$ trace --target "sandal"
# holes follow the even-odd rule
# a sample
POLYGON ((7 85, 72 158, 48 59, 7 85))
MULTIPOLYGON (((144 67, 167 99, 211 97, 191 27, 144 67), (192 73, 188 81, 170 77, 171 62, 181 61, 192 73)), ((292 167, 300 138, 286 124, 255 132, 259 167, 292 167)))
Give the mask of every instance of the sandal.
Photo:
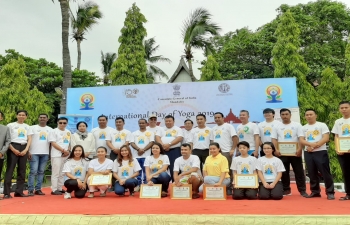
POLYGON ((339 200, 342 201, 350 200, 350 195, 346 195, 346 196, 340 198, 339 200))
POLYGON ((105 197, 106 195, 106 193, 107 191, 106 191, 102 193, 101 191, 100 196, 101 197, 105 197))
POLYGON ((92 191, 88 196, 88 198, 93 198, 94 197, 94 193, 92 191))

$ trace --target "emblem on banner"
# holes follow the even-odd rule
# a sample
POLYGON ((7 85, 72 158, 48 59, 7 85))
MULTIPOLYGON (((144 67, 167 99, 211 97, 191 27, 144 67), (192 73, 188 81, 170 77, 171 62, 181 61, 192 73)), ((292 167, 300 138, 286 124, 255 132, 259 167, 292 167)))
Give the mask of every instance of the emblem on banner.
POLYGON ((138 97, 136 96, 139 92, 140 91, 136 88, 132 89, 126 89, 124 92, 124 93, 127 99, 128 98, 134 98, 138 97))
POLYGON ((230 91, 230 85, 226 83, 223 83, 218 86, 218 90, 222 93, 226 93, 230 91))
POLYGON ((173 95, 180 95, 180 91, 179 91, 181 87, 180 85, 176 84, 172 86, 174 87, 173 88, 174 90, 173 95))
POLYGON ((83 93, 85 94, 81 95, 80 100, 80 110, 93 110, 94 108, 94 104, 95 98, 93 94, 89 93, 83 93))
POLYGON ((281 99, 282 94, 282 90, 281 87, 275 84, 271 84, 273 85, 269 85, 266 89, 266 92, 267 96, 266 103, 278 103, 282 102, 282 97, 281 99))

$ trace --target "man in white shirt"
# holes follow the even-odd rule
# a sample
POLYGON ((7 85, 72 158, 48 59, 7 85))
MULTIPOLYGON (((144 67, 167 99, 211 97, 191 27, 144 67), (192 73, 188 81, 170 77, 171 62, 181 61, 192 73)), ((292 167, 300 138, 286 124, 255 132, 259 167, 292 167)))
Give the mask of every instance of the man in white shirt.
MULTIPOLYGON (((109 137, 110 133, 110 132, 114 130, 112 127, 107 126, 108 121, 108 117, 105 115, 100 115, 98 118, 98 127, 92 129, 91 132, 93 135, 95 139, 95 150, 96 150, 101 146, 105 147, 107 150, 107 158, 111 157, 110 156, 111 151, 106 142, 106 138, 109 137)), ((96 158, 96 156, 93 157, 96 158)))
POLYGON ((200 168, 200 161, 198 157, 199 156, 192 155, 191 152, 191 148, 190 144, 186 143, 185 143, 181 145, 181 152, 182 156, 176 159, 174 163, 174 180, 176 187, 180 187, 184 184, 192 184, 192 198, 195 199, 200 197, 198 193, 199 193, 199 188, 202 183, 203 183, 203 179, 202 174, 200 168))
POLYGON ((62 171, 64 163, 70 153, 70 143, 71 135, 70 131, 66 129, 67 123, 68 123, 68 119, 64 117, 59 117, 57 123, 58 127, 52 130, 51 131, 48 136, 48 139, 51 144, 51 163, 52 169, 51 182, 51 186, 52 190, 51 195, 61 195, 66 192, 62 188, 64 181, 64 174, 62 171))
POLYGON ((181 148, 180 150, 181 143, 183 139, 183 133, 181 129, 177 126, 174 125, 174 117, 171 115, 167 115, 165 118, 165 124, 166 126, 164 128, 159 130, 156 135, 156 142, 160 143, 163 146, 165 153, 169 158, 170 163, 169 168, 172 181, 174 181, 173 175, 173 171, 174 163, 177 158, 181 156, 181 148))
POLYGON ((10 131, 11 141, 9 148, 10 151, 7 152, 7 168, 5 176, 4 189, 4 198, 13 198, 10 194, 13 174, 15 167, 18 166, 17 171, 17 177, 16 188, 15 192, 14 197, 29 197, 23 193, 26 173, 26 164, 28 157, 29 153, 28 153, 32 138, 32 132, 29 125, 25 124, 24 122, 27 118, 28 113, 24 110, 20 110, 16 112, 17 118, 17 122, 14 122, 7 125, 10 131))
POLYGON ((317 121, 317 116, 316 111, 312 109, 308 109, 305 113, 305 117, 307 121, 307 124, 303 126, 304 138, 299 141, 304 147, 305 145, 304 152, 305 162, 307 167, 308 173, 310 180, 310 187, 311 193, 308 198, 321 197, 321 191, 319 181, 319 177, 318 172, 321 173, 325 183, 327 199, 330 200, 334 200, 334 184, 332 175, 330 171, 330 163, 326 144, 329 140, 329 130, 326 124, 317 121))
MULTIPOLYGON (((217 111, 214 115, 214 119, 217 125, 212 128, 210 135, 210 142, 217 142, 220 146, 221 151, 222 155, 226 157, 228 161, 228 167, 229 169, 232 163, 232 157, 235 151, 237 146, 238 140, 237 134, 235 128, 230 124, 224 122, 224 117, 222 113, 217 111)), ((228 195, 232 195, 232 182, 233 178, 232 171, 230 171, 230 178, 231 180, 230 185, 227 189, 227 193, 228 195)))
POLYGON ((259 153, 259 142, 260 144, 259 130, 257 124, 250 122, 249 121, 249 112, 246 110, 241 110, 239 115, 240 119, 242 122, 242 124, 238 125, 237 129, 237 133, 239 140, 239 142, 244 141, 248 142, 250 146, 250 150, 248 151, 248 155, 252 155, 253 156, 258 157, 259 153))
POLYGON ((154 133, 155 136, 157 132, 161 127, 159 126, 157 126, 157 115, 155 114, 151 114, 149 117, 148 121, 149 125, 145 128, 148 130, 154 133))
POLYGON ((137 177, 138 183, 140 185, 144 183, 146 183, 146 174, 145 170, 144 163, 146 157, 151 155, 151 148, 154 142, 154 134, 153 132, 146 129, 147 123, 146 119, 139 119, 138 123, 139 125, 139 130, 136 131, 131 134, 130 143, 133 149, 133 158, 136 158, 142 169, 142 170, 137 177))
POLYGON ((264 154, 262 147, 262 144, 266 142, 271 142, 271 137, 272 131, 280 122, 274 118, 275 112, 274 110, 270 108, 267 108, 263 110, 263 115, 265 119, 266 120, 258 124, 259 131, 260 135, 260 141, 261 139, 260 146, 261 146, 260 157, 265 156, 265 152, 264 154))
POLYGON ((335 135, 335 141, 336 151, 338 155, 338 160, 342 170, 345 189, 346 196, 340 198, 341 201, 348 200, 350 200, 350 149, 346 152, 339 152, 338 149, 340 147, 338 142, 340 137, 341 138, 346 137, 350 137, 350 101, 343 101, 339 103, 339 110, 343 117, 335 121, 335 123, 332 129, 332 133, 336 134, 335 135))
POLYGON ((49 158, 50 144, 48 140, 48 136, 52 129, 51 127, 47 126, 48 119, 49 119, 47 114, 39 114, 39 124, 31 126, 32 134, 33 132, 32 138, 32 142, 29 150, 30 170, 28 181, 28 196, 41 195, 45 195, 41 190, 45 169, 49 158), (35 181, 35 176, 37 177, 36 182, 35 181), (34 182, 36 185, 34 190, 34 182))
MULTIPOLYGON (((10 131, 9 127, 5 126, 0 124, 0 182, 2 179, 2 173, 4 158, 5 155, 8 150, 9 146, 11 142, 11 138, 10 131)), ((1 111, 0 113, 0 121, 2 121, 4 116, 4 115, 1 111)))
POLYGON ((183 139, 182 143, 189 143, 191 137, 191 133, 193 126, 193 121, 189 119, 187 119, 184 121, 184 125, 185 127, 186 128, 182 129, 184 137, 183 138, 183 139))
POLYGON ((193 149, 192 154, 197 156, 200 160, 200 169, 202 170, 206 159, 209 155, 209 151, 210 137, 211 128, 207 127, 206 124, 206 116, 203 114, 197 114, 196 119, 198 127, 192 129, 191 137, 189 141, 193 149))
POLYGON ((284 165, 286 171, 282 173, 283 195, 291 195, 290 180, 290 165, 292 165, 298 190, 303 197, 308 197, 306 190, 305 176, 303 167, 302 162, 302 147, 299 141, 304 138, 301 124, 296 122, 291 121, 291 111, 283 107, 280 111, 280 115, 283 122, 277 126, 273 131, 271 136, 273 144, 275 145, 276 149, 275 155, 280 158, 284 165), (280 150, 278 147, 278 143, 282 143, 284 142, 293 142, 298 143, 296 154, 296 156, 281 156, 280 150))
POLYGON ((118 116, 115 120, 116 129, 111 130, 109 136, 106 137, 107 146, 111 149, 110 158, 113 162, 115 160, 120 152, 120 147, 123 145, 129 145, 130 138, 132 133, 128 130, 124 129, 125 122, 123 118, 118 116))

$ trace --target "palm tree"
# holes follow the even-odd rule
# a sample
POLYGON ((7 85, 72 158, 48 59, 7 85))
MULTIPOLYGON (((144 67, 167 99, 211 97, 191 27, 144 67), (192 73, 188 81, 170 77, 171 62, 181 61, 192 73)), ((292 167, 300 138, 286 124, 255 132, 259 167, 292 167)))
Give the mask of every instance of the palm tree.
POLYGON ((104 74, 103 81, 104 85, 108 85, 109 83, 109 75, 112 69, 112 65, 116 59, 117 58, 117 54, 115 53, 108 53, 104 54, 101 50, 101 58, 102 70, 104 74))
POLYGON ((154 37, 144 41, 145 53, 146 53, 145 57, 147 65, 148 70, 147 73, 147 78, 149 83, 153 83, 155 75, 160 75, 158 76, 168 79, 170 78, 167 75, 163 70, 158 67, 154 65, 154 63, 161 62, 166 62, 171 63, 171 60, 160 55, 154 56, 153 54, 159 49, 159 45, 156 45, 155 39, 154 37))
POLYGON ((77 41, 78 56, 77 65, 77 69, 80 70, 81 60, 81 50, 80 46, 81 42, 85 39, 84 37, 85 33, 89 30, 91 30, 93 25, 98 23, 98 19, 102 18, 102 14, 97 4, 92 2, 86 2, 85 4, 81 5, 78 6, 78 9, 75 17, 71 11, 70 10, 71 18, 71 26, 73 30, 73 39, 77 41))
POLYGON ((206 56, 207 55, 214 51, 212 46, 208 38, 209 35, 217 35, 221 28, 215 23, 211 21, 212 15, 206 9, 202 8, 198 8, 190 13, 189 17, 184 21, 182 30, 182 34, 183 42, 185 45, 184 53, 189 66, 190 75, 193 82, 197 80, 193 74, 192 63, 193 55, 192 48, 203 49, 206 56))

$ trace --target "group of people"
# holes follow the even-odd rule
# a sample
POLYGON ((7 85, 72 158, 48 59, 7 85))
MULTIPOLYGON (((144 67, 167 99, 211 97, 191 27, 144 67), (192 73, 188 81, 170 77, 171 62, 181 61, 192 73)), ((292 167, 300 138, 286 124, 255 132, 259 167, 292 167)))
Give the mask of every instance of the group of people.
MULTIPOLYGON (((241 122, 236 129, 230 124, 224 122, 224 115, 218 111, 214 116, 216 126, 210 128, 206 126, 206 117, 203 113, 196 116, 197 127, 193 128, 193 122, 189 119, 185 120, 183 129, 175 125, 175 119, 171 114, 165 117, 165 127, 157 127, 157 115, 152 115, 147 119, 138 119, 139 130, 132 132, 124 128, 125 122, 121 116, 115 119, 116 129, 107 126, 108 117, 103 115, 98 117, 98 126, 88 133, 86 124, 83 120, 77 124, 77 131, 73 134, 66 128, 68 121, 65 117, 58 118, 57 128, 53 129, 47 126, 48 114, 39 114, 39 125, 30 126, 24 123, 28 113, 23 110, 17 111, 17 121, 6 126, 0 125, 0 169, 7 153, 7 164, 4 191, 4 198, 12 198, 10 191, 14 168, 18 166, 15 197, 24 197, 44 194, 41 190, 45 168, 50 154, 52 170, 51 181, 52 195, 63 195, 67 199, 71 198, 73 191, 76 198, 83 198, 88 191, 91 199, 98 190, 101 197, 106 196, 109 185, 88 185, 92 175, 97 174, 107 175, 112 173, 112 188, 117 195, 124 196, 127 189, 132 197, 142 184, 162 184, 162 198, 168 195, 169 182, 179 186, 186 183, 192 184, 192 198, 198 198, 204 184, 210 184, 216 186, 226 185, 227 194, 234 199, 280 199, 291 194, 289 171, 292 165, 298 190, 301 196, 309 198, 321 197, 319 172, 324 180, 327 200, 334 200, 334 184, 330 170, 328 153, 326 144, 329 140, 330 133, 326 124, 317 121, 317 112, 312 109, 306 110, 305 117, 307 123, 303 126, 299 123, 291 121, 291 110, 284 108, 280 110, 281 123, 275 119, 275 110, 268 108, 263 110, 265 121, 258 124, 249 121, 249 111, 241 110, 239 116, 241 122), (236 188, 233 177, 238 174, 257 174, 259 181, 259 188, 236 188), (284 142, 298 142, 298 148, 295 156, 280 155, 279 144, 284 142), (302 160, 303 154, 310 179, 311 194, 307 194, 305 176, 302 160), (28 195, 23 193, 27 159, 30 163, 30 171, 28 179, 28 195)), ((350 101, 344 101, 339 104, 339 109, 343 117, 336 121, 332 130, 336 140, 340 137, 350 137, 350 101)), ((346 195, 339 200, 350 200, 350 149, 349 153, 337 152, 343 174, 346 195)), ((0 120, 5 115, 0 112, 0 120)))

